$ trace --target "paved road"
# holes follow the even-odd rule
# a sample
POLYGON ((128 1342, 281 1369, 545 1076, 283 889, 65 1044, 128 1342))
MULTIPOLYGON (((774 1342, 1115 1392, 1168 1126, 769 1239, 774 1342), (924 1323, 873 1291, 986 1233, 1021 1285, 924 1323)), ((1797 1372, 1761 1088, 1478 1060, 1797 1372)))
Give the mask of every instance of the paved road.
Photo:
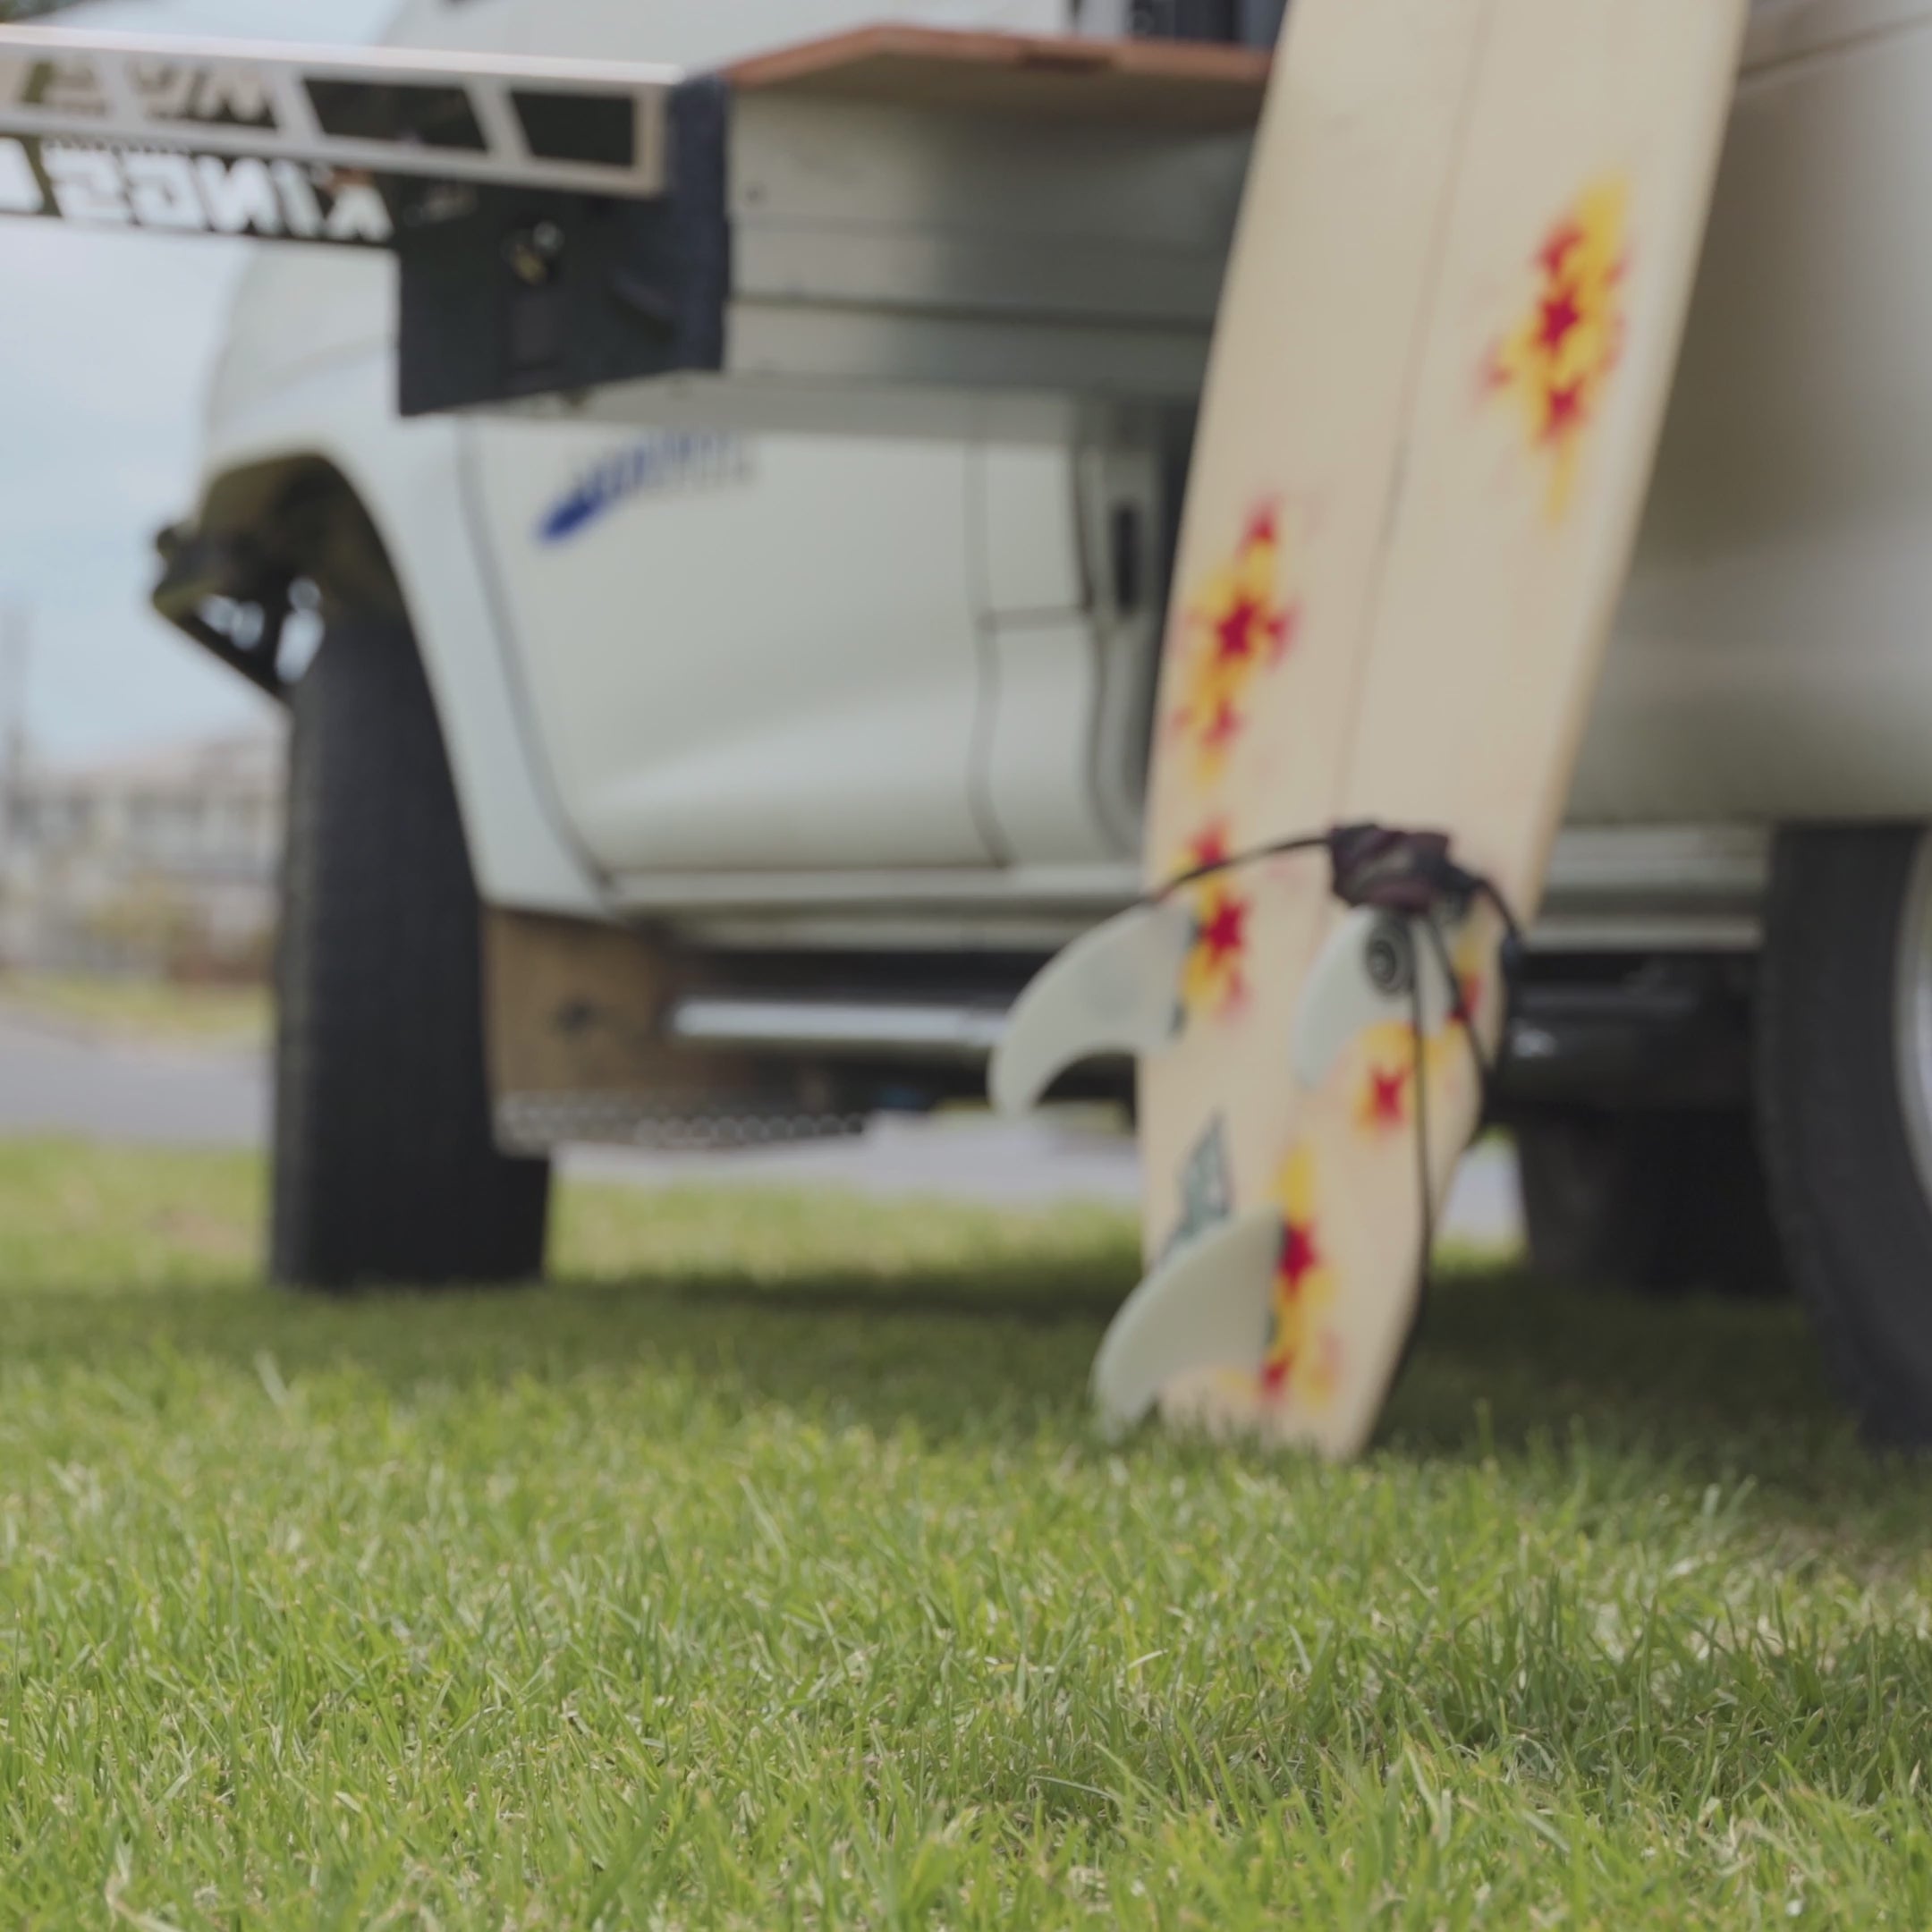
POLYGON ((268 1122, 268 1090, 260 1054, 250 1048, 138 1044, 98 1036, 65 1024, 0 1010, 0 1136, 60 1134, 132 1144, 183 1147, 253 1147, 265 1142, 268 1122))
MULTIPOLYGON (((701 1182, 837 1187, 878 1196, 924 1196, 1023 1206, 1082 1199, 1131 1206, 1138 1195, 1138 1173, 1131 1145, 1123 1139, 1032 1123, 1011 1126, 965 1115, 932 1123, 884 1119, 860 1140, 733 1156, 642 1154, 619 1149, 574 1149, 564 1164, 572 1175, 650 1187, 701 1182)), ((136 1044, 0 1009, 0 1136, 64 1134, 116 1144, 252 1148, 265 1143, 269 1115, 268 1083, 261 1055, 250 1048, 136 1044)), ((1449 1220, 1449 1233, 1487 1245, 1513 1241, 1521 1222, 1513 1165, 1505 1152, 1486 1148, 1466 1164, 1449 1220)))

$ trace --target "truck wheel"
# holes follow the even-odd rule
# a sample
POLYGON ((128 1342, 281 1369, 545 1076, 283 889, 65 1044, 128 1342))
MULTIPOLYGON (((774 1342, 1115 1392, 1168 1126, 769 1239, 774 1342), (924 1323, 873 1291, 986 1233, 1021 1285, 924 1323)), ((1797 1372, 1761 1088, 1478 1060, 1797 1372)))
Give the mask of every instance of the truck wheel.
POLYGON ((1790 830, 1777 841, 1767 919, 1758 1036, 1759 1106, 1775 1202, 1795 1276, 1838 1375, 1875 1436, 1903 1444, 1932 1444, 1932 838, 1917 829, 1790 830))
POLYGON ((1772 1296, 1785 1289, 1786 1279, 1750 1118, 1743 1111, 1602 1112, 1580 1109, 1545 1110, 1519 1123, 1516 1138, 1531 1264, 1543 1275, 1583 1286, 1621 1288, 1661 1297, 1704 1289, 1737 1298, 1772 1296))
POLYGON ((438 721, 414 641, 401 622, 358 616, 335 621, 294 691, 276 1028, 271 1271, 276 1282, 314 1290, 529 1280, 541 1272, 548 1193, 548 1162, 504 1158, 493 1143, 484 1048, 479 905, 438 721))

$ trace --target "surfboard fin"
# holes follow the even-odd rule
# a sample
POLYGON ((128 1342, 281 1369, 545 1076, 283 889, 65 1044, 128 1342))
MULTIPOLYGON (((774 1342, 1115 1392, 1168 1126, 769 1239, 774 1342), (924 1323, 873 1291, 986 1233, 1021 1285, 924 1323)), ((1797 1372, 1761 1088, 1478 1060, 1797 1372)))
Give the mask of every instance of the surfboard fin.
POLYGON ((1179 1024, 1181 977, 1195 927, 1191 908, 1177 899, 1134 908, 1086 934, 1063 951, 1035 979, 1016 1004, 991 1062, 988 1086, 993 1106, 1003 1114, 1021 1114, 1034 1106, 1062 1072, 1085 1059, 1104 1053, 1149 1054, 1170 1043, 1179 1024))
POLYGON ((1419 977, 1425 1031, 1433 1034, 1445 1024, 1455 1009, 1457 993, 1445 972, 1438 953, 1410 919, 1369 908, 1353 911, 1340 921, 1309 970, 1295 1020, 1291 1062, 1298 1081, 1307 1090, 1321 1087, 1347 1044, 1369 1028, 1385 1023, 1412 1024, 1415 1015, 1413 987, 1419 977))
POLYGON ((1273 1290, 1281 1248, 1282 1219, 1278 1210, 1265 1208, 1227 1221, 1182 1245, 1136 1288, 1110 1326, 1095 1362, 1091 1386, 1104 1428, 1120 1433, 1140 1421, 1179 1379, 1221 1369, 1255 1378, 1267 1347, 1273 1290))

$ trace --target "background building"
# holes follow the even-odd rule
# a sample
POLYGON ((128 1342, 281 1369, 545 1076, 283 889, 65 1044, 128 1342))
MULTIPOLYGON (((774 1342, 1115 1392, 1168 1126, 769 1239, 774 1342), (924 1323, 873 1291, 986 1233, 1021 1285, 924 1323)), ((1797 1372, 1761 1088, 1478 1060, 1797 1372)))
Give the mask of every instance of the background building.
POLYGON ((265 972, 271 949, 283 812, 284 733, 270 723, 199 741, 85 763, 43 763, 21 755, 7 784, 0 851, 0 964, 16 970, 151 974, 184 978, 249 978, 265 972))

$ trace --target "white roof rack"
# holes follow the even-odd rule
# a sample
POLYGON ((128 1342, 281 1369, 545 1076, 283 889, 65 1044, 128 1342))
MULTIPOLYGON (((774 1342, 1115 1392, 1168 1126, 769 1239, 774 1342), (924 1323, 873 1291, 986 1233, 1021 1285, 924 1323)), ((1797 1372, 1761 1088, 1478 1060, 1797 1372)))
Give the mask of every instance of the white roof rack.
POLYGON ((1190 404, 1199 392, 1268 60, 1241 47, 885 27, 778 49, 708 76, 631 64, 123 38, 41 29, 0 29, 0 215, 394 250, 400 259, 399 404, 407 414, 472 407, 562 410, 577 418, 773 432, 1060 435, 1071 410, 1190 404))
MULTIPOLYGON (((105 220, 98 174, 89 192, 86 168, 47 165, 46 150, 162 152, 349 172, 648 199, 665 191, 667 100, 683 76, 670 67, 224 41, 168 40, 33 28, 0 28, 0 212, 105 220)), ((135 195, 120 222, 144 225, 135 195)))

